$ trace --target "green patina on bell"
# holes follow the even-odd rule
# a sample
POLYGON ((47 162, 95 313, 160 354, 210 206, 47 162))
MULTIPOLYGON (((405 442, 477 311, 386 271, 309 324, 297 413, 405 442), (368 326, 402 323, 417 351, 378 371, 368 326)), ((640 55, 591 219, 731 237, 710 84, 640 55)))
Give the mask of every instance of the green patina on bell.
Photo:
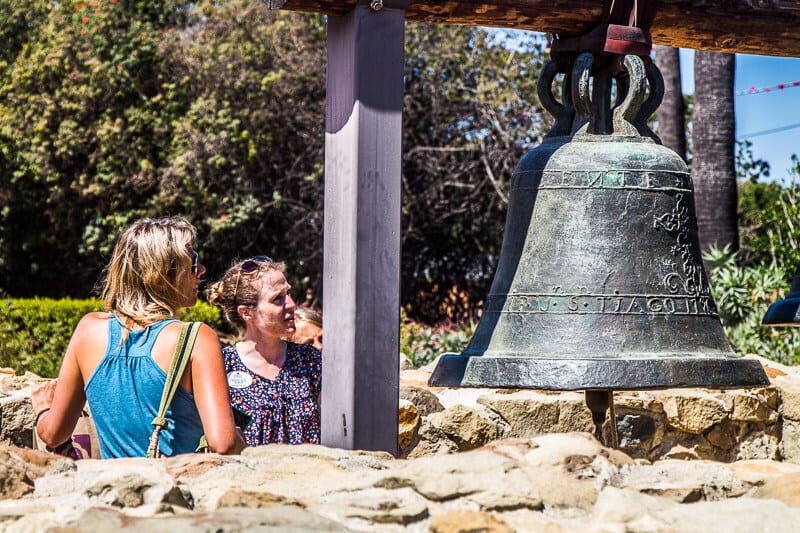
POLYGON ((542 144, 526 154, 515 169, 499 265, 477 329, 467 348, 460 354, 444 354, 429 381, 432 386, 508 387, 560 390, 626 390, 689 387, 725 388, 764 385, 769 382, 759 362, 734 353, 723 330, 701 261, 691 176, 683 160, 660 142, 645 123, 663 97, 663 82, 655 65, 633 54, 593 75, 591 53, 579 54, 564 82, 564 106, 555 100, 551 89, 559 68, 554 61, 546 64, 539 81, 539 98, 557 120, 542 144), (617 101, 611 106, 611 86, 616 81, 617 101))

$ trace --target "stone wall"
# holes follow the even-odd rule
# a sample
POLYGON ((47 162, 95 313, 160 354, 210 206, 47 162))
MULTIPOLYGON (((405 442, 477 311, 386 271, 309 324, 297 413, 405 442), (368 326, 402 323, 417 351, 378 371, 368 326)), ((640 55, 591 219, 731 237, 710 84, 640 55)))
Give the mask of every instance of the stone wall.
POLYGON ((293 446, 275 445, 246 449, 241 456, 191 454, 164 459, 68 460, 30 449, 0 445, 0 530, 11 533, 39 531, 88 532, 276 531, 433 532, 609 532, 739 532, 796 530, 800 515, 800 465, 759 459, 726 463, 707 461, 661 460, 652 464, 603 447, 589 433, 566 433, 497 441, 472 451, 403 460, 381 452, 347 451, 312 445, 293 446))
MULTIPOLYGON (((620 449, 633 458, 655 461, 661 459, 706 459, 726 462, 754 459, 781 460, 800 464, 800 370, 759 358, 772 382, 770 386, 759 388, 722 390, 700 389, 674 389, 638 392, 615 392, 614 399, 620 449)), ((436 363, 432 363, 422 369, 401 371, 401 452, 403 457, 419 457, 474 449, 498 438, 530 437, 548 433, 593 432, 594 426, 582 392, 556 392, 510 389, 482 389, 430 388, 426 382, 436 363)))
MULTIPOLYGON (((800 464, 800 369, 760 359, 771 379, 771 385, 763 388, 721 390, 699 389, 675 389, 641 392, 616 392, 614 396, 620 449, 633 458, 650 460, 667 459, 706 459, 726 462, 751 459, 781 460, 800 464)), ((407 368, 401 371, 399 445, 401 456, 410 458, 472 450, 497 439, 532 437, 549 433, 592 432, 594 427, 582 392, 554 392, 516 389, 432 388, 426 384, 434 367, 433 363, 421 369, 407 368)), ((31 447, 33 415, 30 403, 30 387, 43 379, 35 375, 15 376, 12 369, 0 369, 0 443, 31 447)))
POLYGON ((405 460, 381 452, 349 451, 309 445, 297 446, 273 445, 248 449, 239 457, 193 454, 158 460, 137 459, 73 461, 23 447, 30 444, 32 417, 28 389, 41 378, 0 372, 0 437, 7 443, 0 446, 0 530, 12 532, 45 531, 171 531, 363 531, 498 532, 525 531, 738 532, 795 530, 800 520, 800 383, 795 370, 764 361, 773 384, 759 389, 719 391, 698 389, 614 394, 621 448, 607 448, 593 438, 591 417, 580 393, 550 393, 530 390, 432 389, 426 386, 429 369, 402 371, 400 442, 405 460))

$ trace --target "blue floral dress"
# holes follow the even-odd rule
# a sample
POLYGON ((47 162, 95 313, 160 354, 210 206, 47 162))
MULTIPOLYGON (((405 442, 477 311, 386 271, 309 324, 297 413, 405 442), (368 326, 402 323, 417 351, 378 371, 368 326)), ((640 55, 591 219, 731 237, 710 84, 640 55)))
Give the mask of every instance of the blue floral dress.
POLYGON ((314 346, 289 343, 285 362, 274 381, 253 372, 242 363, 235 345, 224 347, 223 352, 231 399, 232 407, 249 415, 252 421, 244 430, 245 442, 249 447, 271 443, 299 444, 320 442, 320 416, 318 403, 321 387, 321 354, 314 346))

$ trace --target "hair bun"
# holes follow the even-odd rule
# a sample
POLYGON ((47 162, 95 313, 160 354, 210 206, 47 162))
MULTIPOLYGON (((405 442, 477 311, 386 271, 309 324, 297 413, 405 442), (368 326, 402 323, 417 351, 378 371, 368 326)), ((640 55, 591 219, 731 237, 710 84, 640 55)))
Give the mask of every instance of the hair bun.
POLYGON ((209 286, 206 292, 206 297, 209 304, 217 306, 222 308, 223 285, 222 281, 218 281, 209 286))

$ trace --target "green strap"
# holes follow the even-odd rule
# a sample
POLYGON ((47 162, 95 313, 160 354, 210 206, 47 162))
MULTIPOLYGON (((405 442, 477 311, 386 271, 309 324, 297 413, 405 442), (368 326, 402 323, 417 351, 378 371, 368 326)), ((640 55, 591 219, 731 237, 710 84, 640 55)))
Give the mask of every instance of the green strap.
POLYGON ((148 458, 161 456, 158 450, 158 434, 160 430, 167 426, 166 412, 170 405, 179 385, 182 376, 188 363, 201 323, 197 322, 183 323, 167 376, 158 413, 151 423, 154 427, 154 431, 151 437, 147 453, 148 458))

